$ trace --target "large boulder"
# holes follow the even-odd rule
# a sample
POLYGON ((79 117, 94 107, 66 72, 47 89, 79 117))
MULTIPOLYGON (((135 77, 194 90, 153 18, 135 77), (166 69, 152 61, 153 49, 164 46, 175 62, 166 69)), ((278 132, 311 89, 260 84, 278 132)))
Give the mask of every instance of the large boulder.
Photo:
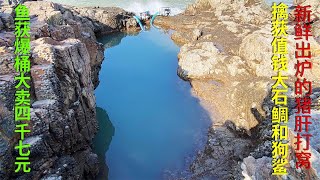
POLYGON ((179 53, 178 72, 179 76, 184 79, 196 79, 209 77, 221 80, 226 79, 228 75, 239 78, 239 77, 248 75, 249 71, 246 69, 245 62, 240 57, 236 56, 231 56, 224 53, 212 42, 196 42, 194 43, 189 43, 182 46, 179 53))

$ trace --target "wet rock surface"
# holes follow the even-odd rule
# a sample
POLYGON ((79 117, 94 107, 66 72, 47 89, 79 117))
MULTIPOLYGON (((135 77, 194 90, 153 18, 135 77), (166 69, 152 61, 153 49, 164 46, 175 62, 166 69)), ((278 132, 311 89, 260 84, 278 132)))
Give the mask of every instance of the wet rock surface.
POLYGON ((33 1, 24 3, 30 9, 31 23, 31 58, 32 68, 30 73, 31 79, 31 120, 29 124, 32 133, 28 134, 24 142, 31 144, 31 153, 30 157, 32 171, 28 174, 14 174, 14 158, 17 152, 12 151, 18 140, 13 132, 15 128, 13 114, 15 83, 13 79, 15 75, 14 64, 14 34, 13 9, 9 6, 1 6, 0 21, 0 115, 0 179, 93 179, 99 172, 98 156, 91 151, 92 140, 98 129, 96 118, 96 106, 94 94, 94 88, 99 84, 98 75, 104 57, 102 44, 98 43, 96 39, 97 35, 119 31, 125 28, 127 20, 131 14, 119 8, 79 8, 61 5, 44 1, 33 1))

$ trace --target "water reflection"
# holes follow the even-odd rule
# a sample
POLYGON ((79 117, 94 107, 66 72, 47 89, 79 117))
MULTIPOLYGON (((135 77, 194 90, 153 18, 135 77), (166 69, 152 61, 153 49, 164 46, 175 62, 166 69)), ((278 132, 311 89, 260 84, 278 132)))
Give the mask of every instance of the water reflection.
POLYGON ((99 42, 101 42, 104 46, 105 49, 109 48, 114 47, 120 44, 123 38, 125 38, 127 36, 136 36, 140 33, 138 31, 135 31, 131 32, 120 32, 104 36, 100 37, 99 38, 99 42))
POLYGON ((106 151, 108 151, 110 144, 115 133, 115 128, 110 120, 106 110, 103 109, 99 107, 96 107, 97 118, 99 126, 99 130, 95 137, 93 141, 93 150, 98 156, 100 165, 100 169, 99 174, 97 180, 106 180, 108 175, 108 167, 106 166, 105 159, 106 159, 105 155, 106 151))
POLYGON ((108 47, 105 52, 106 60, 103 62, 99 77, 101 82, 95 92, 97 99, 97 105, 107 110, 116 132, 106 156, 106 162, 109 167, 108 175, 110 180, 149 180, 187 178, 189 174, 188 169, 197 151, 201 149, 206 141, 206 132, 211 122, 205 110, 199 105, 199 101, 192 96, 190 84, 180 79, 176 74, 177 66, 177 56, 179 49, 171 40, 168 33, 151 28, 151 30, 142 32, 138 35, 118 34, 113 37, 107 36, 99 41, 108 47))

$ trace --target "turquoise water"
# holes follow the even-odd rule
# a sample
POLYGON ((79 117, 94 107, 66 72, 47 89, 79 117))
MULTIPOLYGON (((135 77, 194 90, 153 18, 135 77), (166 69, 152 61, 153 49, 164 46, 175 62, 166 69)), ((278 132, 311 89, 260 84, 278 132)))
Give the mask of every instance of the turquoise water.
POLYGON ((189 83, 182 80, 177 76, 177 54, 179 49, 171 40, 167 34, 152 28, 152 30, 131 36, 120 34, 105 37, 100 40, 106 46, 105 57, 100 74, 100 84, 95 92, 98 106, 101 111, 97 111, 100 125, 104 123, 108 128, 101 128, 110 130, 114 133, 100 132, 95 141, 95 151, 100 151, 106 147, 106 162, 109 168, 109 180, 155 180, 175 178, 188 176, 188 166, 196 154, 203 146, 206 140, 206 134, 211 122, 206 112, 199 104, 198 100, 191 95, 191 88, 189 83), (109 118, 113 125, 108 124, 109 118))
POLYGON ((99 158, 100 168, 99 174, 97 180, 105 180, 108 175, 108 168, 105 162, 105 155, 106 151, 108 151, 110 144, 115 133, 115 129, 112 123, 109 118, 108 114, 107 113, 103 108, 98 107, 96 108, 98 123, 99 121, 99 130, 95 137, 93 141, 94 146, 93 148, 94 152, 98 155, 99 158))

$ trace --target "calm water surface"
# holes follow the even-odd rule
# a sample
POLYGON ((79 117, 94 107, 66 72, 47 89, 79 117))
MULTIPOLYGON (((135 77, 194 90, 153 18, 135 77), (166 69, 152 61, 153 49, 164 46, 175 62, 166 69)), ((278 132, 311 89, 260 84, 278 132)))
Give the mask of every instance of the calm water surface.
POLYGON ((206 133, 210 123, 209 117, 199 104, 198 100, 191 95, 191 88, 188 82, 183 81, 176 75, 177 67, 177 55, 179 48, 170 40, 169 35, 155 29, 148 32, 143 32, 134 36, 128 36, 121 34, 105 37, 99 40, 105 44, 105 57, 100 74, 100 85, 95 91, 98 109, 98 119, 102 128, 95 140, 95 151, 99 154, 103 154, 105 148, 105 161, 109 168, 109 180, 157 180, 175 177, 186 177, 188 166, 194 157, 197 151, 201 149, 206 140, 206 133))
MULTIPOLYGON (((211 121, 206 112, 199 104, 198 100, 191 95, 191 88, 188 82, 183 81, 176 75, 177 65, 177 55, 179 48, 170 40, 169 35, 157 30, 153 30, 134 35, 118 34, 101 38, 100 40, 105 46, 105 57, 100 74, 100 86, 96 89, 97 109, 97 116, 100 126, 100 130, 94 140, 94 150, 99 156, 101 164, 107 164, 108 166, 101 167, 100 179, 119 180, 157 180, 188 177, 188 167, 194 158, 196 152, 202 148, 206 140, 206 133, 211 121)), ((160 7, 167 6, 174 7, 173 12, 179 12, 195 0, 176 0, 150 1, 142 0, 130 1, 120 0, 116 1, 106 0, 89 1, 85 0, 52 0, 56 2, 79 6, 115 6, 124 8, 129 11, 138 12, 149 10, 153 13, 160 7)), ((290 0, 286 0, 281 2, 292 4, 290 0)), ((274 1, 266 1, 269 5, 274 1)))

